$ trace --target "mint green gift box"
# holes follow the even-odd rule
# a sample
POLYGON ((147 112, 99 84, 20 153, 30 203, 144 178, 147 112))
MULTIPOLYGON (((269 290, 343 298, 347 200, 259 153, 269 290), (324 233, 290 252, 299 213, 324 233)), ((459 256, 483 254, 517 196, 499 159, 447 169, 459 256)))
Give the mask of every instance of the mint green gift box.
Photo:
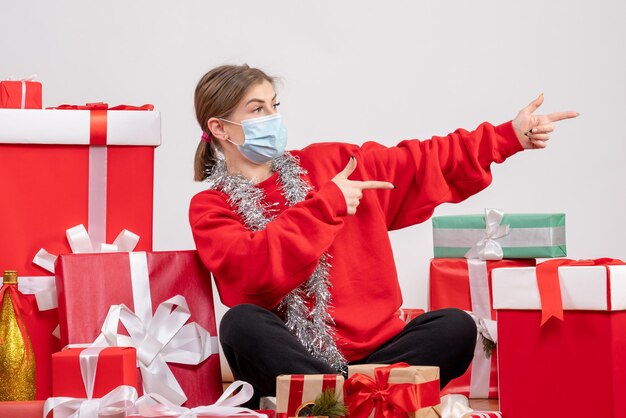
MULTIPOLYGON (((484 247, 486 241, 492 241, 486 245, 490 247, 496 246, 501 248, 500 258, 553 258, 566 256, 565 218, 564 213, 544 214, 509 214, 493 210, 487 210, 485 215, 475 215, 441 216, 432 218, 434 247, 434 258, 460 258, 468 256, 470 258, 486 258, 482 256, 476 256, 478 248, 484 247), (490 221, 492 236, 488 239, 486 223, 486 218, 490 221), (467 253, 473 248, 472 254, 467 253), (493 233, 497 228, 499 233, 493 233)), ((499 259, 494 257, 485 259, 499 259)))

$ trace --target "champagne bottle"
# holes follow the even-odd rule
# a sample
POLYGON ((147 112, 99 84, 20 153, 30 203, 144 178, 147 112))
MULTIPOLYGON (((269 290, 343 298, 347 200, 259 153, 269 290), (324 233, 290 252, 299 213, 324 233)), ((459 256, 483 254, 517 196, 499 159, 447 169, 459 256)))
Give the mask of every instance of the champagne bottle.
POLYGON ((21 294, 18 289, 18 279, 16 271, 5 271, 3 275, 3 285, 0 290, 0 401, 18 401, 35 399, 36 388, 35 383, 35 361, 31 343, 24 322, 22 308, 21 294))

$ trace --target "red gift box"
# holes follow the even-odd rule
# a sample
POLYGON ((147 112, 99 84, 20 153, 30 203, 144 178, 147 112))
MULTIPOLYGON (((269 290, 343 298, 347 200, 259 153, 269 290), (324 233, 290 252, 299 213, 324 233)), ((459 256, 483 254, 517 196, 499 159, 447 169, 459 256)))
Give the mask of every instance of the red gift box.
MULTIPOLYGON (((160 117, 158 112, 90 110, 28 110, 0 109, 0 184, 0 194, 5 197, 6 203, 0 206, 0 228, 4 237, 0 242, 0 270, 17 270, 20 276, 51 276, 50 272, 33 264, 33 258, 42 247, 55 254, 72 252, 65 238, 65 230, 81 223, 87 225, 92 233, 97 224, 89 225, 90 215, 99 225, 101 241, 112 242, 122 229, 127 228, 140 236, 137 249, 149 251, 152 247, 153 166, 154 148, 160 142, 160 117), (101 142, 103 136, 106 143, 112 143, 117 146, 103 147, 89 147, 91 138, 101 142)), ((33 307, 33 313, 25 319, 35 353, 37 373, 37 399, 45 399, 51 395, 51 354, 60 350, 59 340, 51 335, 58 323, 57 310, 39 311, 32 295, 26 295, 33 307)))
POLYGON ((131 347, 111 347, 104 349, 93 356, 92 372, 95 377, 94 382, 84 382, 81 370, 81 354, 86 349, 82 348, 70 348, 52 355, 53 387, 53 397, 94 398, 101 398, 120 385, 126 385, 138 388, 138 377, 136 365, 136 350, 131 347), (92 385, 92 393, 90 397, 86 392, 85 383, 92 385))
MULTIPOLYGON (((452 259, 439 258, 431 260, 430 269, 430 309, 434 310, 452 307, 472 312, 479 318, 491 320, 496 320, 495 312, 492 308, 491 283, 491 272, 496 268, 502 268, 528 266, 535 266, 535 259, 488 261, 460 259, 452 259)), ((457 393, 472 398, 498 398, 498 381, 497 358, 496 350, 492 351, 490 359, 486 358, 481 337, 477 342, 473 363, 464 375, 451 381, 442 391, 442 395, 457 393)))
POLYGON ((343 391, 344 379, 342 375, 332 374, 312 374, 308 375, 298 374, 292 375, 281 375, 276 377, 276 414, 277 418, 287 418, 297 416, 300 409, 314 402, 319 395, 326 391, 333 390, 337 398, 343 402, 343 391))
MULTIPOLYGON (((188 399, 185 405, 189 407, 213 404, 222 393, 221 374, 218 355, 215 320, 210 275, 199 258, 196 251, 170 251, 172 252, 131 253, 75 254, 63 255, 58 258, 56 265, 56 280, 59 299, 59 311, 62 343, 92 343, 99 335, 111 306, 123 304, 142 318, 146 315, 158 317, 161 308, 167 313, 179 314, 180 296, 177 302, 167 306, 162 303, 177 295, 183 295, 189 308, 190 319, 210 334, 206 341, 210 346, 212 355, 198 365, 179 364, 176 359, 169 361, 167 365, 188 399), (140 296, 137 292, 147 292, 140 296)), ((161 336, 148 333, 146 350, 138 348, 138 356, 141 364, 146 363, 154 364, 158 359, 151 357, 144 361, 141 353, 153 351, 154 345, 150 343, 161 336)), ((188 344, 172 352, 170 356, 184 355, 190 349, 188 344)), ((171 342, 162 343, 164 349, 169 349, 174 342, 174 337, 171 342)), ((143 320, 144 326, 152 319, 143 320)))
POLYGON ((612 418, 623 417, 626 410, 626 346, 626 266, 584 266, 558 267, 556 285, 562 297, 563 320, 552 318, 541 326, 542 306, 537 277, 537 268, 498 269, 493 272, 494 307, 498 310, 498 343, 500 386, 500 409, 506 418, 537 416, 537 410, 545 417, 593 417, 612 418))
POLYGON ((42 109, 42 86, 40 82, 32 81, 0 81, 0 108, 27 109, 42 109))
MULTIPOLYGON (((38 401, 29 401, 7 402, 0 402, 0 417, 5 418, 42 418, 43 415, 44 403, 43 399, 38 401)), ((52 417, 52 413, 47 416, 52 417)))

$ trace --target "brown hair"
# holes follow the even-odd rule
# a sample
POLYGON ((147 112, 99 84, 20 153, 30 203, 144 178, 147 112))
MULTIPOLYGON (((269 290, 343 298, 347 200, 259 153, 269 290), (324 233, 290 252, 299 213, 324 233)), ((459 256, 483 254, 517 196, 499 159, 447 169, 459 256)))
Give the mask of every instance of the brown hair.
POLYGON ((201 181, 206 178, 210 169, 216 162, 216 150, 217 144, 207 126, 208 120, 213 117, 226 118, 235 108, 250 87, 265 80, 274 85, 274 79, 259 69, 245 65, 225 65, 214 68, 204 75, 197 84, 194 97, 196 116, 201 128, 210 137, 210 142, 200 141, 196 150, 194 164, 194 181, 201 181))

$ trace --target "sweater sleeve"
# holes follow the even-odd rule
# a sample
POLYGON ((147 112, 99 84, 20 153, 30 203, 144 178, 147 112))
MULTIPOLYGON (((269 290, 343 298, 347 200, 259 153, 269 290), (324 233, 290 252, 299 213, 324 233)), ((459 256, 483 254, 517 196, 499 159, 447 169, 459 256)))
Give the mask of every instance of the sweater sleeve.
POLYGON ((362 163, 379 180, 392 182, 398 188, 390 193, 378 191, 378 197, 386 217, 388 229, 393 230, 420 223, 430 218, 436 206, 442 203, 457 203, 477 193, 489 185, 492 179, 490 168, 491 163, 500 163, 510 156, 523 149, 519 142, 510 121, 496 127, 486 122, 473 131, 458 130, 444 137, 434 137, 425 141, 411 140, 403 141, 396 146, 388 148, 372 142, 365 143, 360 150, 362 163))
POLYGON ((285 295, 308 279, 315 268, 321 255, 331 244, 343 225, 343 217, 346 213, 346 205, 340 190, 334 183, 330 182, 321 187, 317 192, 311 192, 306 199, 283 211, 261 231, 252 232, 245 227, 237 214, 231 209, 224 194, 211 190, 199 193, 191 200, 189 216, 196 247, 203 262, 214 275, 222 302, 228 306, 244 303, 253 303, 269 309, 274 308, 285 295))

